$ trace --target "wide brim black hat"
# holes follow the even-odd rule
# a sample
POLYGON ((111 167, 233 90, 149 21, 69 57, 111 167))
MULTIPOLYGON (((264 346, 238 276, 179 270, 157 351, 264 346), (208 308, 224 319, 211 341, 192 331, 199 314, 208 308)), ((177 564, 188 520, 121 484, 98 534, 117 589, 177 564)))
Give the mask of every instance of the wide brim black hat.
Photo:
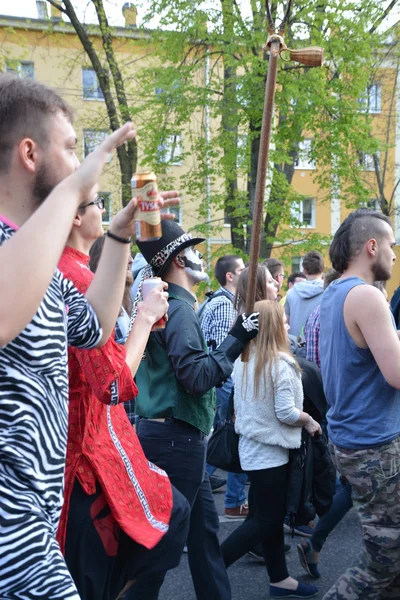
POLYGON ((165 271, 175 256, 182 250, 187 247, 196 245, 205 241, 205 238, 197 237, 192 237, 191 234, 185 233, 183 229, 174 221, 170 220, 162 220, 162 236, 160 239, 151 241, 137 241, 137 245, 140 251, 146 260, 151 266, 156 276, 161 276, 165 271))

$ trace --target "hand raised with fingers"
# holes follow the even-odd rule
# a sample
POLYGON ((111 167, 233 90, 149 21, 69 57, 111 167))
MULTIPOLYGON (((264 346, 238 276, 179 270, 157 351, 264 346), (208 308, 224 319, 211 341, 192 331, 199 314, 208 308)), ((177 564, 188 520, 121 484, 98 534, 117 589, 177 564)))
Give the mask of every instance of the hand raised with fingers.
POLYGON ((111 152, 119 146, 128 141, 134 139, 136 132, 134 131, 132 123, 129 122, 111 134, 100 144, 98 148, 88 155, 76 171, 67 178, 68 184, 77 187, 82 201, 89 199, 94 195, 94 190, 110 152, 111 152))

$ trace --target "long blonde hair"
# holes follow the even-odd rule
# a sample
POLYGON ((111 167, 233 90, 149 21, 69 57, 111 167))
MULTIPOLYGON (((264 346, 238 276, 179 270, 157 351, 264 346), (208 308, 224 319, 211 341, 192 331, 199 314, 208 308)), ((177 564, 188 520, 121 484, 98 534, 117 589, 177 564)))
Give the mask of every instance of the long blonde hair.
MULTIPOLYGON (((282 352, 291 356, 289 339, 285 328, 283 307, 278 302, 267 300, 263 300, 255 303, 254 310, 259 312, 259 332, 255 339, 250 342, 250 354, 253 359, 254 356, 254 385, 255 395, 257 398, 261 385, 261 380, 265 388, 267 374, 272 384, 272 368, 277 365, 279 358, 279 353, 282 352)), ((247 377, 248 361, 245 364, 245 380, 247 383, 247 377)), ((300 372, 300 368, 295 360, 295 366, 300 372)))

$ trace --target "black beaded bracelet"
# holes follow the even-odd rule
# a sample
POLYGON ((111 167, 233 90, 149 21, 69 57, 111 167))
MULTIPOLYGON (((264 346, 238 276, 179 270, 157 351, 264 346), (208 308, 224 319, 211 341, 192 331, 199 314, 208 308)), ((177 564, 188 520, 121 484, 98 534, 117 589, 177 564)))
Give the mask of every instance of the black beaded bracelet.
POLYGON ((118 236, 114 234, 108 230, 106 233, 107 236, 112 239, 120 243, 127 244, 131 244, 132 240, 132 238, 131 237, 127 238, 125 238, 118 236))

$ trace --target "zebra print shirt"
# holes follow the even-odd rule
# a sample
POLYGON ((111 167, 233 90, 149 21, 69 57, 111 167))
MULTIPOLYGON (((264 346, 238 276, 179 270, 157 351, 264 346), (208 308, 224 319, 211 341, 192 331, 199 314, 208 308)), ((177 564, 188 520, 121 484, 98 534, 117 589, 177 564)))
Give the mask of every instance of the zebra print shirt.
MULTIPOLYGON (((29 506, 40 511, 55 530, 58 524, 62 502, 68 419, 68 344, 84 348, 91 348, 97 345, 103 335, 97 317, 83 295, 57 269, 36 314, 28 325, 17 337, 4 347, 0 348, 0 472, 11 474, 10 481, 20 482, 14 492, 15 504, 29 506)), ((0 245, 7 241, 15 231, 9 224, 0 220, 0 245)), ((9 506, 9 518, 13 519, 13 509, 9 506)))

